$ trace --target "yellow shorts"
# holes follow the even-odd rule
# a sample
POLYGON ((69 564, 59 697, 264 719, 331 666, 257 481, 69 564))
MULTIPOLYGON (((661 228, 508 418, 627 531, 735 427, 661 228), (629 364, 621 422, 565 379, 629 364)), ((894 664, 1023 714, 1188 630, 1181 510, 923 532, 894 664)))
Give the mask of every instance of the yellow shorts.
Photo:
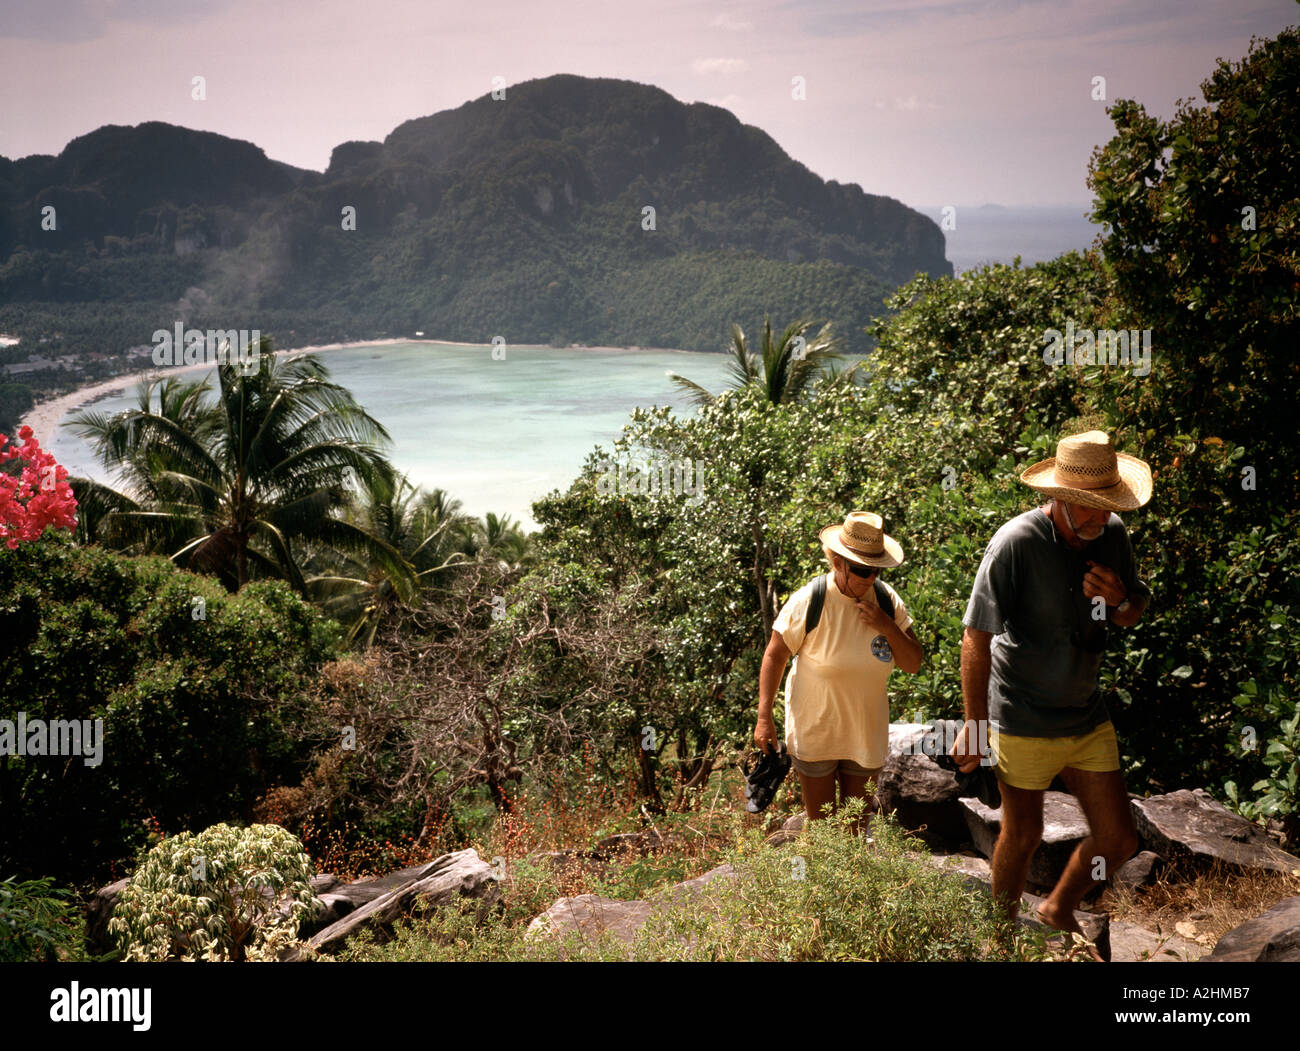
POLYGON ((1086 735, 1055 738, 1016 736, 999 733, 989 728, 989 752, 996 757, 995 771, 1000 780, 1013 787, 1029 790, 1045 790, 1062 770, 1067 767, 1090 772, 1107 772, 1120 770, 1117 738, 1112 723, 1107 720, 1086 735))

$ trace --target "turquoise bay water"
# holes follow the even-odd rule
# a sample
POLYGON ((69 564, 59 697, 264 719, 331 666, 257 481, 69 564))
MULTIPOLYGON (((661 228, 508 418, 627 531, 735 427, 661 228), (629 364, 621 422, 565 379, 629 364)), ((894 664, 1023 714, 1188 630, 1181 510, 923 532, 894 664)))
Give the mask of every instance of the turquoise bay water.
MULTIPOLYGON (((725 355, 670 351, 507 348, 505 360, 493 361, 489 348, 413 343, 335 348, 318 354, 334 381, 350 390, 358 402, 391 433, 390 458, 417 486, 446 489, 471 515, 508 514, 532 530, 530 503, 555 488, 566 489, 596 444, 609 448, 636 406, 668 405, 687 415, 692 409, 664 373, 673 370, 716 392, 725 388, 725 355)), ((112 482, 89 449, 68 427, 66 416, 49 446, 72 475, 112 482)), ((94 410, 112 413, 136 405, 133 388, 93 403, 94 410)))

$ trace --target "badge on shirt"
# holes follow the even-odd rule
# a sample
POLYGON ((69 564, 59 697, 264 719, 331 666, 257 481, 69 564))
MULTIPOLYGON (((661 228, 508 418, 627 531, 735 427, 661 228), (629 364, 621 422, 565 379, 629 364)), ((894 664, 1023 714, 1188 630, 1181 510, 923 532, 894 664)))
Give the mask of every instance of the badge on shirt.
POLYGON ((885 636, 881 635, 877 635, 872 641, 871 646, 871 651, 874 656, 881 661, 887 663, 893 660, 891 648, 885 636))

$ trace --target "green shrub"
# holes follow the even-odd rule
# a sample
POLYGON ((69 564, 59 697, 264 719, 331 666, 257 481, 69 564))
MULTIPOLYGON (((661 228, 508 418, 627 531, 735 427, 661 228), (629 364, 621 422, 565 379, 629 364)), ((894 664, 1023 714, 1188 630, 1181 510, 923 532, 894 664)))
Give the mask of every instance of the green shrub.
POLYGON ((711 880, 690 903, 657 911, 637 935, 632 958, 646 960, 737 961, 955 961, 1032 959, 1044 956, 1043 938, 1012 927, 985 894, 967 887, 959 878, 936 869, 890 817, 873 817, 870 838, 852 833, 862 811, 862 801, 851 800, 832 818, 810 823, 792 846, 778 851, 764 846, 758 833, 751 830, 732 859, 737 878, 711 880))
POLYGON ((91 767, 80 758, 11 755, 0 766, 0 867, 21 877, 46 874, 66 883, 112 879, 110 865, 128 863, 145 840, 145 821, 153 817, 165 831, 252 817, 252 803, 272 785, 298 782, 311 756, 311 742, 300 741, 299 727, 311 721, 309 683, 331 652, 330 624, 280 583, 254 583, 232 596, 212 579, 178 570, 165 559, 125 557, 49 536, 14 552, 0 546, 0 626, 10 643, 0 653, 0 679, 5 685, 0 718, 37 720, 103 720, 100 763, 91 767))
POLYGON ((321 906, 309 885, 313 867, 299 840, 283 829, 270 824, 238 829, 221 823, 198 834, 184 833, 161 841, 147 853, 121 897, 108 926, 128 961, 154 961, 175 959, 221 961, 272 960, 295 942, 301 920, 321 906))
POLYGON ((0 883, 0 963, 35 961, 55 962, 60 959, 77 958, 80 954, 77 910, 67 890, 56 888, 49 878, 17 882, 11 877, 0 883))
MULTIPOLYGON (((586 941, 579 935, 525 937, 529 921, 555 900, 553 875, 522 865, 516 867, 500 913, 485 925, 474 901, 445 905, 413 921, 398 924, 390 940, 380 946, 373 935, 355 939, 342 958, 365 962, 502 960, 645 961, 886 961, 1037 960, 1051 957, 1045 934, 1010 924, 984 893, 968 888, 959 877, 938 871, 890 818, 876 817, 870 829, 875 842, 852 833, 861 812, 861 801, 851 801, 834 818, 812 823, 793 846, 779 850, 765 846, 757 829, 739 833, 731 858, 736 878, 716 878, 695 895, 656 911, 637 934, 631 950, 608 934, 586 941)), ((662 899, 666 886, 645 899, 662 899)))

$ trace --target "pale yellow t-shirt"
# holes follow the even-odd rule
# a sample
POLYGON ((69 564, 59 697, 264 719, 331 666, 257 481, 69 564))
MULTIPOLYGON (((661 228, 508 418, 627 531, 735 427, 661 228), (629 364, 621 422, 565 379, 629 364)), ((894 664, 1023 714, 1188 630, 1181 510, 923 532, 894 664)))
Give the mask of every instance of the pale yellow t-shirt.
MULTIPOLYGON (((833 573, 828 573, 824 606, 817 626, 805 638, 805 621, 815 579, 793 594, 782 608, 773 625, 794 655, 786 686, 785 703, 786 746, 791 755, 808 762, 847 758, 870 770, 883 766, 888 750, 889 715, 886 685, 895 660, 884 638, 861 622, 855 601, 837 588, 833 573)), ((904 633, 913 622, 897 592, 882 580, 894 604, 894 621, 904 633)), ((864 601, 876 603, 874 586, 865 593, 864 601)))

